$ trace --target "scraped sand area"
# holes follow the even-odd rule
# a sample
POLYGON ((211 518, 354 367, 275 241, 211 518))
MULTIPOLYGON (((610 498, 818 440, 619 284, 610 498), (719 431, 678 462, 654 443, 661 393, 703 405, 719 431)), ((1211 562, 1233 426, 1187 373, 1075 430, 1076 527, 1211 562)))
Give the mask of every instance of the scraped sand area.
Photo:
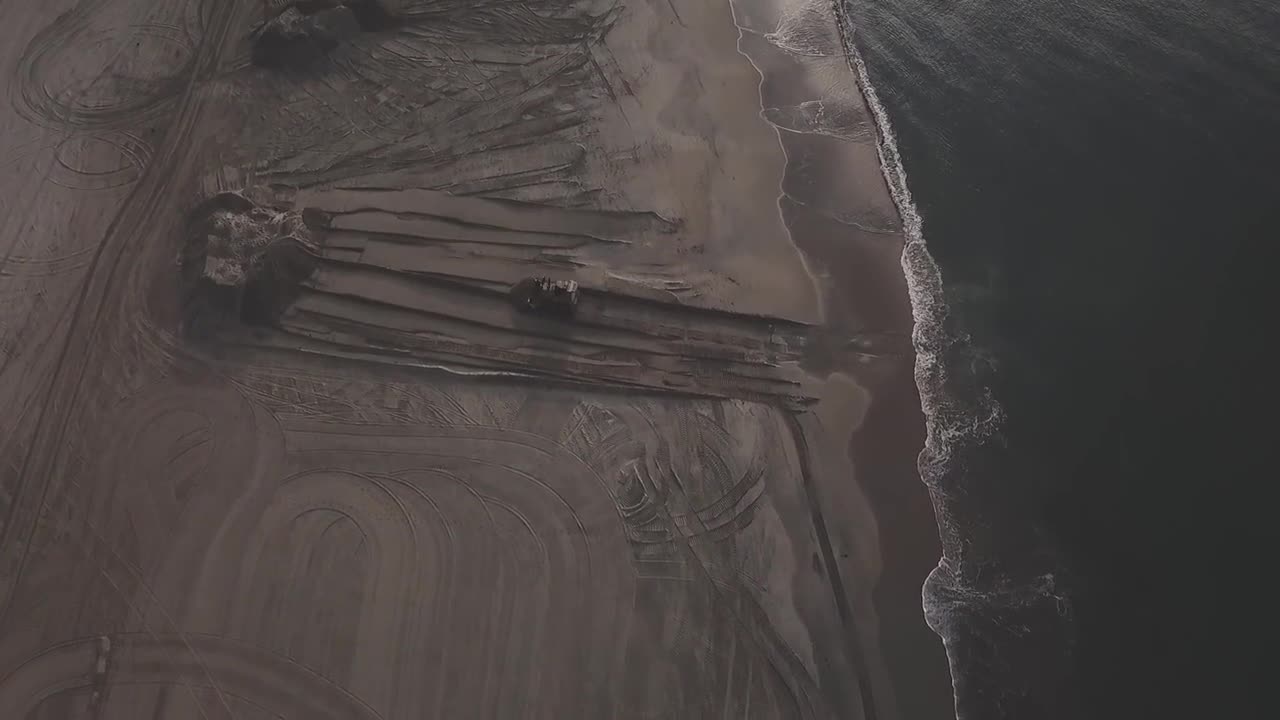
POLYGON ((317 9, 342 35, 267 56, 260 45, 292 3, 275 0, 0 0, 0 134, 0 719, 941 718, 951 713, 950 685, 941 644, 924 625, 919 586, 940 555, 931 507, 914 465, 924 432, 912 378, 911 316, 900 266, 901 227, 876 163, 875 135, 826 0, 401 0, 370 21, 370 6, 317 9), (579 299, 573 315, 518 310, 509 293, 523 279, 577 280, 579 299))

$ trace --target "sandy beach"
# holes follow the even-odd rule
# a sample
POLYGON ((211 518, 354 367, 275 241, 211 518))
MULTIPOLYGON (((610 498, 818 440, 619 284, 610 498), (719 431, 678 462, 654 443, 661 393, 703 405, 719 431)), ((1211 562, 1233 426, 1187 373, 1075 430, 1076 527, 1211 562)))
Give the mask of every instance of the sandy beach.
POLYGON ((925 434, 912 378, 911 313, 899 263, 903 232, 878 167, 875 132, 826 3, 789 0, 418 1, 360 4, 105 0, 56 1, 5 12, 0 204, 0 715, 18 718, 940 718, 951 714, 951 685, 941 644, 924 623, 919 587, 940 556, 932 508, 914 465, 925 434), (532 312, 512 298, 531 277, 574 290, 571 313, 532 312), (275 32, 295 55, 271 65, 261 47, 275 32))

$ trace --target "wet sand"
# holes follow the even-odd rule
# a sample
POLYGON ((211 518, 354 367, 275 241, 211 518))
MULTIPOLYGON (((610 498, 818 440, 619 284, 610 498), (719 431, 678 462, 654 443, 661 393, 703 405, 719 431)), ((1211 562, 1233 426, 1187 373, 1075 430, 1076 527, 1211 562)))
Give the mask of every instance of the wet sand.
POLYGON ((919 587, 939 555, 932 511, 913 464, 924 434, 912 383, 908 299, 898 263, 903 237, 878 168, 872 129, 825 4, 740 1, 687 6, 662 0, 500 3, 404 1, 393 25, 359 32, 308 69, 265 69, 248 62, 260 2, 81 0, 7 12, 3 60, 10 101, 0 112, 6 144, 0 265, 0 510, 0 711, 7 717, 727 717, 918 718, 950 714, 950 686, 940 643, 924 626, 919 587), (186 271, 193 208, 216 192, 239 192, 266 217, 303 217, 315 266, 267 323, 222 322, 197 335, 186 271), (578 281, 582 296, 573 319, 519 313, 507 293, 527 276, 578 281))

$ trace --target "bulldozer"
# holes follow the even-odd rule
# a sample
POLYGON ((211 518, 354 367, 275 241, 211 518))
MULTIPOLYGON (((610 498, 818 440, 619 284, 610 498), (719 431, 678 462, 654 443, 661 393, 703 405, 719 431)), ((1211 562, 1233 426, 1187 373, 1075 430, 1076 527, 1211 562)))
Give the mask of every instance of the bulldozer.
POLYGON ((517 308, 526 312, 564 317, 572 317, 576 311, 579 298, 579 287, 577 282, 572 280, 555 280, 545 277, 524 278, 513 287, 511 293, 513 301, 517 308))

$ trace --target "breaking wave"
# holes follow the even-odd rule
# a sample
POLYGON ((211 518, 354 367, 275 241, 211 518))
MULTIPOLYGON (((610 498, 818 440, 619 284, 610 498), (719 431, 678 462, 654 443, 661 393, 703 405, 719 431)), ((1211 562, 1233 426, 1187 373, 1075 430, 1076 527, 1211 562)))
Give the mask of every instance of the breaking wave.
POLYGON ((1005 415, 989 389, 973 377, 973 371, 954 359, 973 356, 970 337, 954 328, 945 298, 941 271, 925 245, 922 220, 909 191, 906 173, 888 114, 870 80, 867 67, 853 40, 854 30, 842 0, 833 0, 838 28, 844 50, 871 113, 877 133, 877 146, 882 172, 903 223, 905 239, 901 260, 913 314, 912 338, 916 356, 914 374, 926 423, 926 440, 918 462, 919 472, 933 499, 944 544, 943 557, 926 582, 922 594, 922 603, 929 626, 941 637, 946 647, 959 716, 962 668, 957 667, 954 619, 957 604, 984 604, 980 590, 965 587, 948 561, 959 548, 947 547, 948 538, 957 536, 947 499, 957 489, 948 481, 959 476, 960 455, 998 437, 1005 415))
POLYGON ((903 223, 905 241, 901 264, 906 277, 914 321, 913 342, 917 354, 915 375, 927 424, 927 437, 920 468, 927 484, 953 460, 953 451, 961 441, 985 441, 997 433, 1003 421, 1003 411, 988 388, 980 388, 976 399, 963 399, 953 391, 953 384, 971 379, 954 377, 945 360, 960 346, 968 346, 971 338, 951 328, 940 269, 928 251, 923 235, 923 222, 910 195, 906 174, 889 118, 869 78, 865 63, 852 40, 852 32, 843 9, 837 8, 838 21, 845 39, 847 56, 855 72, 876 126, 881 169, 903 223))

